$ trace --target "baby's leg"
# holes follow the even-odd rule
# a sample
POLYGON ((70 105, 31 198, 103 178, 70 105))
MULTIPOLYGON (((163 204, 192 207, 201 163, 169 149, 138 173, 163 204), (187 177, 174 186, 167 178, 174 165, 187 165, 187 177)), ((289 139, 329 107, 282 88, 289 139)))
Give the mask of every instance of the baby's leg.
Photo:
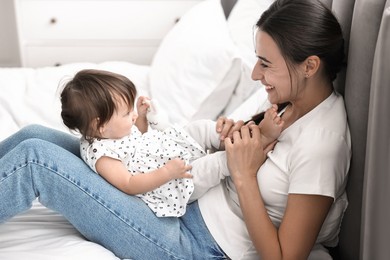
POLYGON ((219 184, 221 180, 230 175, 227 165, 226 153, 223 151, 219 151, 205 156, 195 160, 191 163, 192 167, 191 173, 193 174, 194 191, 190 198, 190 202, 191 202, 199 198, 206 192, 211 188, 219 184))
POLYGON ((184 128, 194 140, 206 150, 210 149, 214 149, 218 150, 220 146, 220 139, 219 133, 216 132, 216 122, 211 120, 197 120, 192 122, 191 122, 186 126, 184 128))

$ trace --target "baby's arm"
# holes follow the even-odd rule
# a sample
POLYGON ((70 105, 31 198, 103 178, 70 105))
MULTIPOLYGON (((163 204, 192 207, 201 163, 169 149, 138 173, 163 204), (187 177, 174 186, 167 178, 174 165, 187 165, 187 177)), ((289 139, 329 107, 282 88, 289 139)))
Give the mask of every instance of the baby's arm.
POLYGON ((144 96, 140 96, 137 101, 137 109, 138 117, 136 120, 135 124, 141 133, 145 133, 148 129, 148 121, 146 116, 148 109, 150 105, 149 98, 144 96))
POLYGON ((191 170, 191 165, 186 165, 184 161, 176 158, 169 161, 162 167, 156 170, 143 174, 132 175, 126 168, 121 161, 107 156, 102 156, 96 163, 96 170, 104 179, 120 190, 130 195, 140 194, 151 191, 173 179, 182 178, 192 178, 192 175, 187 171, 191 170))
POLYGON ((259 126, 261 133, 263 145, 266 146, 270 144, 276 140, 279 137, 283 127, 284 123, 284 122, 278 114, 277 109, 277 105, 273 105, 271 108, 267 109, 264 115, 264 119, 260 122, 259 126))

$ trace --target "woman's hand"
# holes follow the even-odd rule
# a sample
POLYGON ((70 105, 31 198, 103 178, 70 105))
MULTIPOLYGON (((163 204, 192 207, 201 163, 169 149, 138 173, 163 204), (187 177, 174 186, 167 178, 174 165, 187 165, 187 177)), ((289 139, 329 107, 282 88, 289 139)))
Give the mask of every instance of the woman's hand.
POLYGON ((260 130, 258 126, 254 124, 249 124, 241 127, 240 131, 235 131, 232 138, 227 137, 224 142, 227 155, 227 160, 230 173, 236 185, 246 181, 246 180, 256 178, 257 172, 266 159, 268 152, 273 148, 274 144, 264 148, 261 139, 260 130))
POLYGON ((226 118, 221 116, 222 117, 219 117, 216 123, 216 130, 220 135, 220 140, 223 141, 227 137, 232 138, 234 130, 235 131, 239 131, 244 124, 244 121, 240 120, 236 122, 234 122, 234 120, 226 118))
POLYGON ((233 139, 233 132, 238 131, 239 131, 244 124, 244 121, 240 120, 236 122, 234 122, 234 120, 226 118, 227 117, 219 117, 216 123, 216 130, 220 135, 220 141, 221 141, 219 149, 224 151, 225 147, 224 141, 226 137, 227 138, 233 139))

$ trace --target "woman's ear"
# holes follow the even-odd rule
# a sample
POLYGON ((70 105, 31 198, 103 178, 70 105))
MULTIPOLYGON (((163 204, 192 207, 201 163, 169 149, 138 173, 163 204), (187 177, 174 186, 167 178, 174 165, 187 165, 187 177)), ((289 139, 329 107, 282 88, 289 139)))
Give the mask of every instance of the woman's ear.
POLYGON ((304 72, 305 78, 309 78, 316 74, 319 69, 320 65, 321 65, 321 61, 319 57, 315 55, 313 55, 308 57, 307 57, 305 61, 303 62, 304 68, 304 72))

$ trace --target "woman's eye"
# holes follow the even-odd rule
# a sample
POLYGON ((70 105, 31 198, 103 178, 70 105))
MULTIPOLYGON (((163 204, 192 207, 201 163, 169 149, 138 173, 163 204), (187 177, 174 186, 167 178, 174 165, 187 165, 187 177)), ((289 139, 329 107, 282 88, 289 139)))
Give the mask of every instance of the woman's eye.
POLYGON ((268 66, 268 65, 262 62, 260 64, 263 68, 267 68, 268 66))
POLYGON ((261 67, 266 68, 269 66, 261 59, 260 58, 260 63, 261 67))

